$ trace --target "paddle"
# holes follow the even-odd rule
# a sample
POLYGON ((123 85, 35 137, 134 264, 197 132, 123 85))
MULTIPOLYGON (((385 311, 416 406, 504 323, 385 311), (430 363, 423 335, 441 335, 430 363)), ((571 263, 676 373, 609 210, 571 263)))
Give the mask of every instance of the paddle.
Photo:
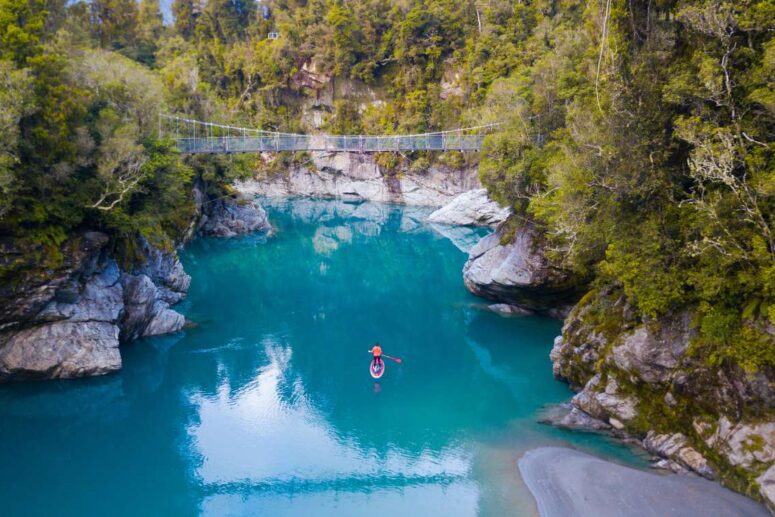
POLYGON ((384 357, 392 360, 399 364, 403 363, 402 362, 402 359, 398 358, 396 358, 382 354, 382 357, 384 357))

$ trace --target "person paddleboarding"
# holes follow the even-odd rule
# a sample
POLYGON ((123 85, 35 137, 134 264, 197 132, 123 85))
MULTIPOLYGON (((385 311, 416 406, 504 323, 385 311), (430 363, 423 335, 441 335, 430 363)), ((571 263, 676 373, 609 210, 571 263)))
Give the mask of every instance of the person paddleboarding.
MULTIPOLYGON (((369 353, 373 354, 373 359, 370 365, 370 372, 373 378, 377 379, 381 377, 386 369, 382 358, 383 356, 381 345, 377 342, 369 351, 369 353)), ((392 357, 385 355, 384 357, 388 358, 400 364, 402 359, 392 357)))
POLYGON ((368 352, 373 354, 373 359, 371 367, 373 371, 380 371, 384 367, 384 363, 382 359, 382 349, 378 341, 368 352))

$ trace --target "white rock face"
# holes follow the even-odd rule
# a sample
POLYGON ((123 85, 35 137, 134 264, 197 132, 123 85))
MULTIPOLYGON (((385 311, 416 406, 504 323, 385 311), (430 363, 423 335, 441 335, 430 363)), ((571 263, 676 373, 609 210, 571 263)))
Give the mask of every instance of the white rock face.
POLYGON ((207 208, 202 215, 199 230, 201 234, 222 237, 231 237, 256 232, 271 231, 271 227, 266 214, 262 207, 247 200, 218 199, 210 201, 207 208))
POLYGON ((687 437, 680 433, 672 434, 658 434, 653 431, 649 431, 643 443, 645 448, 653 454, 669 459, 678 463, 683 467, 693 471, 709 479, 715 479, 715 473, 706 459, 695 449, 690 446, 687 437))
POLYGON ((366 200, 422 206, 440 207, 450 202, 461 193, 481 187, 476 170, 472 169, 460 171, 434 165, 418 174, 407 170, 396 176, 383 175, 373 156, 368 154, 312 152, 311 156, 315 171, 305 167, 294 167, 285 174, 265 179, 254 179, 235 182, 235 188, 245 196, 288 197, 298 196, 366 200))
POLYGON ((84 322, 62 321, 26 329, 12 335, 10 339, 0 350, 0 377, 12 379, 17 377, 31 379, 80 377, 90 375, 98 375, 121 369, 121 359, 118 348, 119 344, 119 328, 115 323, 94 321, 84 322))
POLYGON ((554 268, 545 257, 533 229, 528 226, 518 230, 508 244, 501 244, 502 235, 498 231, 481 239, 471 250, 463 271, 464 285, 474 294, 498 302, 506 303, 536 312, 550 314, 571 305, 578 297, 578 287, 572 280, 568 273, 554 268))
POLYGON ((638 378, 650 383, 665 382, 669 380, 679 365, 695 332, 691 327, 691 315, 687 312, 673 318, 669 325, 663 326, 657 333, 653 332, 649 326, 645 325, 639 327, 624 337, 621 344, 613 348, 610 360, 619 368, 638 378))
POLYGON ((459 195, 448 204, 431 214, 429 218, 430 222, 434 223, 467 226, 475 225, 484 226, 494 226, 506 220, 510 213, 510 209, 502 207, 488 197, 486 189, 482 188, 469 191, 459 195))
POLYGON ((748 467, 756 463, 770 463, 775 462, 775 422, 765 422, 754 424, 750 424, 743 422, 734 424, 724 416, 719 419, 716 432, 705 440, 708 445, 720 451, 732 465, 748 467))
POLYGON ((760 492, 771 508, 775 508, 775 464, 774 464, 758 477, 756 481, 760 486, 760 492))

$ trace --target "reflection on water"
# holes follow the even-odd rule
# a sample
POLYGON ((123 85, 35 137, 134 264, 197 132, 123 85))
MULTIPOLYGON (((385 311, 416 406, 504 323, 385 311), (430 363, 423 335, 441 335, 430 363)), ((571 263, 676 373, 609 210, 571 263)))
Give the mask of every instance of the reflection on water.
POLYGON ((535 424, 535 416, 545 404, 568 399, 570 391, 552 378, 548 353, 560 323, 542 318, 503 318, 478 308, 483 304, 464 290, 460 272, 466 256, 463 252, 484 230, 431 227, 424 222, 430 210, 368 203, 302 200, 268 202, 268 211, 278 231, 274 237, 253 236, 230 240, 199 239, 181 254, 193 281, 190 296, 180 307, 198 326, 178 335, 137 342, 122 349, 125 367, 120 374, 98 379, 0 387, 0 453, 5 460, 0 470, 0 496, 6 513, 46 515, 55 502, 58 514, 355 515, 530 515, 536 511, 514 465, 521 452, 542 444, 568 444, 639 465, 640 460, 629 451, 594 435, 574 434, 535 424), (369 347, 380 340, 386 353, 403 358, 403 365, 388 362, 385 375, 377 384, 368 376, 369 347))

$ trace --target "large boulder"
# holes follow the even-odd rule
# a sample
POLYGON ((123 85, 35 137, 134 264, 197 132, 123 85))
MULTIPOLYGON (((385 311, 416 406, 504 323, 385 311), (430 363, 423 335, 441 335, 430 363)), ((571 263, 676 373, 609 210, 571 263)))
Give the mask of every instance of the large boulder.
POLYGON ((104 374, 121 368, 121 359, 118 348, 119 344, 119 328, 115 323, 95 321, 62 321, 27 328, 0 338, 0 381, 79 377, 104 374))
POLYGON ((432 213, 428 219, 431 223, 467 226, 495 226, 506 220, 510 213, 509 209, 501 206, 489 198, 486 188, 467 191, 459 195, 446 205, 432 213))
POLYGON ((121 325, 122 330, 121 337, 123 341, 130 341, 138 338, 175 332, 181 330, 185 324, 185 318, 175 311, 170 309, 160 290, 148 276, 142 274, 136 275, 125 274, 121 277, 124 290, 124 304, 125 310, 121 325))
POLYGON ((201 234, 220 237, 231 237, 256 232, 270 231, 271 227, 266 214, 262 207, 247 200, 223 198, 212 200, 207 204, 203 214, 200 229, 201 234))
POLYGON ((119 271, 115 261, 109 260, 81 283, 71 283, 67 294, 56 296, 34 317, 25 323, 21 329, 11 328, 0 333, 0 381, 52 378, 64 378, 103 374, 121 368, 118 320, 123 310, 123 289, 119 281, 119 271))
POLYGON ((545 256, 536 231, 529 224, 517 229, 509 243, 503 243, 504 237, 501 229, 481 239, 471 251, 463 270, 463 277, 465 285, 473 294, 540 313, 559 314, 564 315, 570 307, 580 296, 582 289, 579 280, 566 271, 555 267, 545 256))

